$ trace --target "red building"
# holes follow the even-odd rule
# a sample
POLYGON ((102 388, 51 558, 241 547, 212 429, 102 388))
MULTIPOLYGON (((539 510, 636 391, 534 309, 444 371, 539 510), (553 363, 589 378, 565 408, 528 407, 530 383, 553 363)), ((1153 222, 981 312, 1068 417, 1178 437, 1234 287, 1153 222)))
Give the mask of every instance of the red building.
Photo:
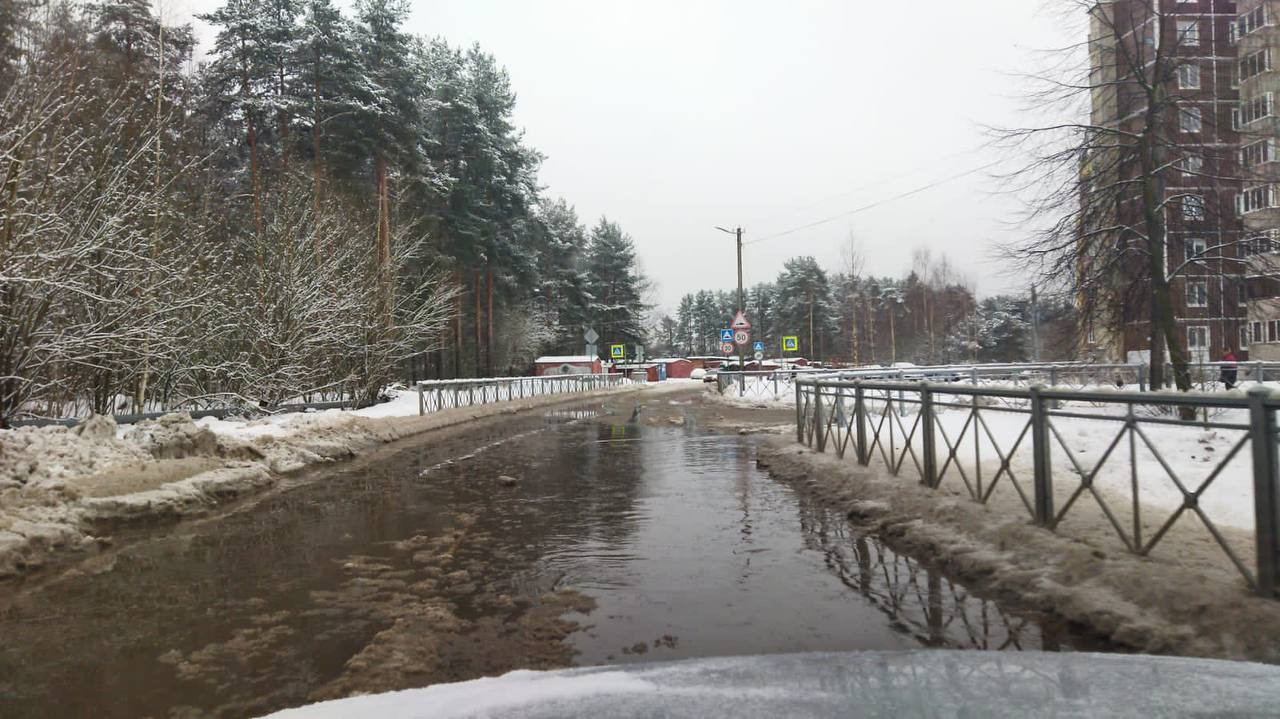
POLYGON ((665 366, 665 377, 668 379, 689 379, 693 371, 696 367, 693 361, 688 359, 674 358, 664 358, 651 361, 655 364, 665 366))
POLYGON ((552 356, 539 358, 535 362, 535 376, 547 376, 585 374, 602 374, 604 370, 600 359, 588 356, 552 356))

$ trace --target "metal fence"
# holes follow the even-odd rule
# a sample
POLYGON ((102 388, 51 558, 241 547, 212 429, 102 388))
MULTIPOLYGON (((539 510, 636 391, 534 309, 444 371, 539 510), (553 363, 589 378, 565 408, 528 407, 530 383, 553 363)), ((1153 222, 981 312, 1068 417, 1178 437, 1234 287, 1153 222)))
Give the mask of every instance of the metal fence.
MULTIPOLYGON (((235 405, 204 409, 191 409, 180 404, 164 411, 141 413, 110 415, 117 425, 135 424, 143 421, 156 420, 175 413, 183 413, 188 415, 194 420, 212 418, 220 420, 237 417, 250 417, 262 414, 290 414, 334 409, 345 410, 361 409, 374 405, 351 400, 305 403, 290 403, 269 408, 244 402, 235 405)), ((61 418, 30 418, 13 420, 10 424, 13 428, 58 426, 67 427, 74 427, 84 422, 86 418, 78 417, 63 417, 61 418)))
POLYGON ((591 392, 597 390, 636 384, 635 380, 620 374, 601 374, 597 375, 562 375, 538 377, 426 381, 417 383, 420 415, 447 409, 490 404, 540 396, 591 392))
POLYGON ((1032 521, 1055 532, 1070 514, 1094 503, 1129 552, 1148 556, 1178 523, 1197 518, 1254 591, 1275 597, 1280 579, 1280 470, 1276 413, 1280 403, 1265 387, 1254 387, 1244 396, 1029 387, 1025 388, 833 378, 824 376, 795 379, 797 440, 825 453, 830 448, 842 458, 850 454, 864 467, 878 458, 895 477, 912 467, 923 485, 937 490, 945 481, 960 482, 970 498, 986 505, 1001 487, 1014 491, 1032 521), (1253 563, 1246 561, 1201 506, 1201 499, 1237 458, 1247 462, 1252 474, 1256 545, 1253 563), (1222 431, 1231 437, 1231 450, 1206 468, 1209 473, 1197 483, 1178 474, 1150 435, 1156 426, 1222 431), (1139 453, 1153 457, 1182 496, 1182 505, 1152 531, 1144 530, 1143 482, 1139 478, 1139 453), (1089 467, 1081 460, 1082 448, 1061 427, 1066 419, 1105 423, 1115 431, 1104 451, 1089 467), (1130 495, 1122 513, 1096 484, 1100 472, 1127 464, 1130 495), (1012 423, 1021 430, 1002 439, 991 427, 994 414, 1020 418, 1012 423), (1190 424, 1173 415, 1193 407, 1202 419, 1190 424), (953 421, 950 433, 940 418, 945 411, 953 421), (1059 507, 1054 484, 1067 498, 1059 507))
MULTIPOLYGON (((920 381, 969 384, 974 386, 994 384, 1028 387, 1040 385, 1080 389, 1103 386, 1141 391, 1151 391, 1148 366, 1137 364, 1050 363, 1024 363, 1020 364, 952 365, 920 367, 872 367, 848 370, 792 369, 769 372, 720 372, 716 375, 718 392, 723 395, 754 399, 780 399, 793 394, 795 377, 812 376, 849 380, 920 381)), ((1188 365, 1193 390, 1210 391, 1222 389, 1223 370, 1234 370, 1237 385, 1280 382, 1280 362, 1245 362, 1241 363, 1201 363, 1188 365)), ((1166 386, 1173 386, 1173 369, 1171 365, 1166 370, 1166 386)))

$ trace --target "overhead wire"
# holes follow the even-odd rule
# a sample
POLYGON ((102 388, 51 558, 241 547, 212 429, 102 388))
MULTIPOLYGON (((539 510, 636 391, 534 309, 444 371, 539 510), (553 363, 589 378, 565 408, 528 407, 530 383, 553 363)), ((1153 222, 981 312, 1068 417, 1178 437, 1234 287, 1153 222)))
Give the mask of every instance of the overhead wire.
POLYGON ((975 148, 935 158, 928 163, 918 165, 907 170, 885 177, 878 178, 873 182, 862 185, 800 205, 796 205, 786 209, 773 211, 763 215, 747 219, 746 223, 755 224, 768 221, 789 214, 796 213, 823 205, 832 201, 845 198, 860 192, 882 186, 886 182, 910 177, 934 166, 939 162, 979 153, 984 148, 975 148))
POLYGON ((827 224, 831 222, 874 209, 893 202, 908 198, 938 187, 998 166, 1003 161, 996 161, 991 163, 956 174, 894 196, 873 202, 869 204, 810 223, 781 232, 772 234, 743 243, 744 247, 784 237, 827 224))

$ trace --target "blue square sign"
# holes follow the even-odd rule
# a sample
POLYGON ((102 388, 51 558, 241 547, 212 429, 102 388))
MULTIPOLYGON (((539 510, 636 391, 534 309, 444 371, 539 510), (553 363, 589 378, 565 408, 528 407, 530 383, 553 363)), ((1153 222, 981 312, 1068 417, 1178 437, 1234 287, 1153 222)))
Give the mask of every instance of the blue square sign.
POLYGON ((765 348, 765 344, 761 341, 754 342, 753 352, 764 352, 765 348))
POLYGON ((724 329, 720 331, 721 343, 733 343, 735 338, 734 337, 734 330, 730 329, 724 329))

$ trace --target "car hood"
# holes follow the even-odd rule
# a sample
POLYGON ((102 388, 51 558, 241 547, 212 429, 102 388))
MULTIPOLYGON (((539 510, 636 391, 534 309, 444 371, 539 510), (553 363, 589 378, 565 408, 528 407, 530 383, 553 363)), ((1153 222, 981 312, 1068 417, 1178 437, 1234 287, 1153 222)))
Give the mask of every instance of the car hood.
POLYGON ((1280 668, 1264 665, 1189 659, 1119 655, 914 651, 808 654, 731 658, 543 672, 518 671, 501 677, 325 703, 278 713, 281 718, 379 717, 383 719, 487 717, 492 716, 529 718, 624 717, 1006 717, 1038 716, 1081 717, 1276 716, 1280 709, 1280 668))

